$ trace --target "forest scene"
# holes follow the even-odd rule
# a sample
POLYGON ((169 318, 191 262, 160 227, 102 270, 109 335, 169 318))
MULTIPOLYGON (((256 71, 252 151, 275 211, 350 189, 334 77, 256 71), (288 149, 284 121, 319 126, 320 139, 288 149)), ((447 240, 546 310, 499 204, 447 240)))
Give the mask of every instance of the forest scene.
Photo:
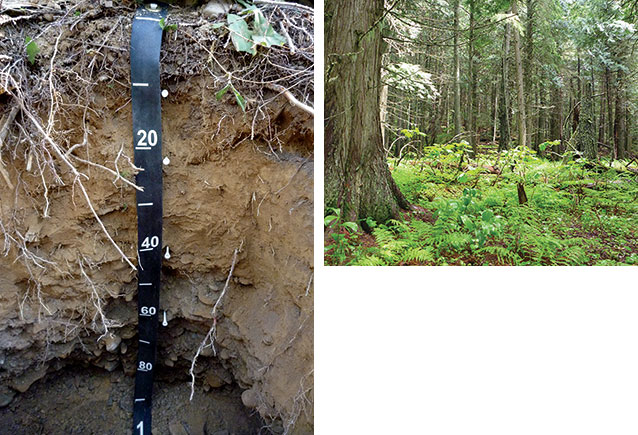
POLYGON ((635 59, 638 46, 638 0, 374 0, 358 4, 329 0, 325 7, 325 188, 324 243, 325 265, 638 265, 638 125, 634 116, 638 111, 638 66, 635 59))

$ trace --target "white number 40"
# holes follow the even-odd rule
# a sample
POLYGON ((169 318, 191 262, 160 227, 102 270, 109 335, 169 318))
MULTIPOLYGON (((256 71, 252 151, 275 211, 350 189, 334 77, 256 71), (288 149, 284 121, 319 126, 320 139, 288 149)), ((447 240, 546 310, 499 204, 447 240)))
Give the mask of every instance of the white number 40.
POLYGON ((146 237, 141 244, 141 247, 146 249, 150 248, 154 248, 158 246, 159 244, 159 240, 158 236, 153 236, 151 237, 146 237))
POLYGON ((146 146, 150 146, 152 147, 156 145, 158 141, 158 136, 156 131, 154 130, 147 131, 139 129, 136 135, 141 137, 136 145, 140 147, 146 146))

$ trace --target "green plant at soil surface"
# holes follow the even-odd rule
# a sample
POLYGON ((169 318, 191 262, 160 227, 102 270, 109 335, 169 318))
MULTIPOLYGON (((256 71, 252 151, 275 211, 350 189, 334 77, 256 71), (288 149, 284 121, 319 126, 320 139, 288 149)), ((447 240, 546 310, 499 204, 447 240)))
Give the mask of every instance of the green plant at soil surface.
POLYGON ((40 50, 38 46, 35 41, 31 38, 27 36, 25 40, 26 46, 27 58, 29 62, 32 66, 35 62, 35 58, 39 52, 40 50))
MULTIPOLYGON (((465 143, 424 147, 423 157, 406 160, 390 159, 394 180, 414 208, 400 218, 372 228, 373 243, 361 244, 362 232, 351 233, 340 241, 340 255, 326 255, 326 264, 374 265, 638 265, 638 181, 635 173, 626 169, 629 161, 608 161, 592 162, 565 154, 562 160, 552 161, 541 158, 531 149, 520 147, 499 153, 491 149, 472 160, 467 159, 465 143), (518 188, 522 184, 526 192, 527 202, 521 205, 518 188)), ((549 141, 545 148, 558 145, 549 141)))
MULTIPOLYGON (((343 222, 341 214, 341 210, 336 208, 329 208, 324 219, 324 224, 326 228, 327 237, 329 237, 330 242, 325 245, 324 252, 327 258, 331 258, 325 264, 343 264, 355 252, 358 239, 357 233, 359 229, 358 223, 352 222, 343 222)), ((374 222, 368 220, 366 224, 374 226, 374 222)))
MULTIPOLYGON (((239 0, 239 2, 244 8, 238 15, 229 13, 227 16, 227 28, 231 34, 231 39, 236 50, 242 52, 246 52, 255 55, 257 52, 256 46, 263 46, 268 47, 277 46, 281 46, 285 44, 286 40, 283 36, 276 32, 263 13, 258 7, 239 0), (252 27, 249 26, 248 20, 251 16, 253 18, 252 27)), ((214 27, 221 27, 220 24, 214 27)))
POLYGON ((166 24, 165 18, 161 18, 159 22, 159 26, 164 30, 166 31, 177 30, 177 24, 166 24))
POLYGON ((232 90, 235 97, 236 101, 244 113, 246 110, 246 100, 233 85, 230 81, 228 84, 223 88, 215 94, 217 101, 221 100, 228 90, 232 90))

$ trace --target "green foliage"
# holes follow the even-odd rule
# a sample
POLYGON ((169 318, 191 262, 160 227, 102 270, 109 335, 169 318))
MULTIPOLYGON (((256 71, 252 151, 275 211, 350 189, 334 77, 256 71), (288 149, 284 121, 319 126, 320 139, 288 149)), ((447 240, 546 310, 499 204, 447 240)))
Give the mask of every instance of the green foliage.
POLYGON ((280 46, 284 45, 286 41, 284 37, 277 33, 258 7, 245 4, 245 8, 238 14, 227 14, 227 27, 231 34, 231 39, 236 50, 242 52, 246 52, 255 55, 257 51, 256 47, 260 45, 265 47, 280 46), (252 17, 252 27, 249 26, 248 21, 252 17))
POLYGON ((415 137, 427 137, 426 133, 421 132, 417 126, 416 128, 412 130, 408 129, 402 129, 401 132, 406 138, 411 139, 415 137))
POLYGON ((228 90, 232 90, 235 97, 236 101, 244 113, 246 110, 246 100, 233 85, 230 81, 227 85, 215 94, 217 100, 220 101, 223 97, 228 91, 228 90))
MULTIPOLYGON (((345 263, 348 258, 355 250, 355 244, 358 239, 357 232, 359 229, 357 223, 344 221, 342 219, 341 210, 337 208, 328 208, 327 214, 324 218, 324 224, 331 240, 324 248, 324 252, 327 260, 327 264, 339 265, 345 263)), ((370 225, 374 222, 370 220, 370 225)))
POLYGON ((432 74, 426 73, 419 65, 400 62, 402 63, 391 64, 387 66, 383 79, 384 82, 409 96, 421 99, 433 99, 437 97, 439 93, 432 80, 432 74))
POLYGON ((557 146, 559 146, 561 142, 560 140, 555 140, 557 141, 547 141, 542 143, 538 146, 540 151, 545 151, 549 148, 557 146))
POLYGON ((26 46, 27 58, 29 62, 33 65, 35 62, 35 58, 37 54, 38 54, 40 50, 38 46, 35 41, 31 38, 27 36, 26 39, 26 46))
MULTIPOLYGON (((489 153, 470 160, 466 156, 461 171, 458 165, 467 145, 463 143, 424 148, 423 159, 405 160, 393 170, 393 178, 410 203, 425 209, 426 213, 414 211, 406 220, 396 220, 374 227, 372 234, 375 244, 362 247, 360 238, 348 238, 347 255, 341 257, 342 264, 363 265, 638 265, 638 181, 636 175, 624 169, 627 162, 614 164, 602 162, 611 169, 603 170, 584 159, 574 160, 567 155, 563 161, 549 161, 538 157, 535 152, 527 148, 516 148, 499 154, 489 153), (524 206, 518 205, 517 188, 518 183, 525 183, 529 201, 524 206), (497 171, 485 171, 484 167, 497 168, 497 171)), ((338 214, 330 213, 326 225, 338 220, 338 214)), ((557 143, 547 142, 549 148, 557 143)))
POLYGON ((160 26, 162 30, 166 31, 177 30, 177 24, 166 24, 165 19, 166 18, 162 18, 159 22, 159 26, 160 26))

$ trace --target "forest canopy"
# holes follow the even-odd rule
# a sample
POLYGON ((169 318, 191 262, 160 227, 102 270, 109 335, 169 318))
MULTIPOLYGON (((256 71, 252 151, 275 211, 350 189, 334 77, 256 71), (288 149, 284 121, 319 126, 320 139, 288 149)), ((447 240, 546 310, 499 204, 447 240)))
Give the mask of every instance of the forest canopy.
POLYGON ((591 100, 591 117, 596 137, 595 148, 602 147, 601 152, 622 158, 632 149, 638 130, 632 115, 638 108, 635 51, 638 41, 635 24, 636 2, 622 2, 615 0, 525 0, 515 3, 505 0, 449 0, 402 0, 386 15, 384 35, 388 46, 383 62, 388 65, 407 64, 425 72, 432 82, 431 93, 425 98, 416 92, 404 92, 411 80, 384 80, 388 92, 381 105, 386 147, 401 136, 401 129, 418 127, 428 132, 427 145, 449 141, 459 132, 458 140, 466 139, 475 149, 481 141, 498 141, 503 148, 524 144, 537 151, 540 143, 562 139, 559 151, 583 145, 576 133, 586 98, 591 100), (505 112, 512 129, 511 137, 503 137, 498 112, 505 112), (455 126, 454 99, 460 99, 460 126, 455 126), (455 57, 458 57, 458 96, 456 89, 455 57), (519 101, 519 89, 523 89, 523 98, 519 101), (455 10, 459 19, 455 27, 455 10))

